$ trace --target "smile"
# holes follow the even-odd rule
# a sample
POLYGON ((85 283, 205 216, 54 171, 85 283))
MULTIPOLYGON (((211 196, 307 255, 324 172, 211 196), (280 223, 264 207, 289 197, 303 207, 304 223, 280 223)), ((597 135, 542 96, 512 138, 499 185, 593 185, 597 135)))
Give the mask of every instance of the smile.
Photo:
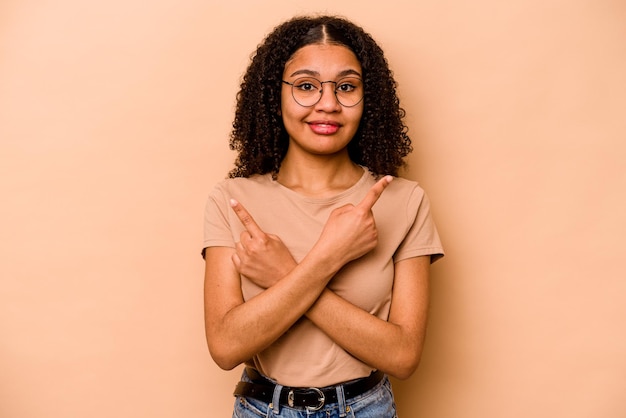
POLYGON ((328 135, 336 133, 339 130, 340 126, 337 122, 330 122, 324 121, 322 122, 309 122, 308 124, 313 132, 317 134, 324 135, 328 135))

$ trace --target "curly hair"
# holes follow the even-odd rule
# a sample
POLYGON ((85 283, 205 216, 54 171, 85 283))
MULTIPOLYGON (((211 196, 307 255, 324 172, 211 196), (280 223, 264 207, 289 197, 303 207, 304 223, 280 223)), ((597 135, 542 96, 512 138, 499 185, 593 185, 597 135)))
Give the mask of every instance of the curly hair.
POLYGON ((363 69, 364 97, 364 108, 358 130, 348 146, 348 153, 353 162, 365 166, 376 175, 397 175, 400 168, 405 165, 404 157, 413 150, 403 119, 406 113, 400 106, 396 91, 397 86, 382 50, 368 33, 346 19, 332 16, 296 17, 277 26, 257 48, 243 78, 238 94, 233 129, 230 136, 230 148, 238 153, 234 167, 228 177, 247 177, 257 174, 271 173, 276 177, 289 144, 289 138, 280 115, 282 79, 285 64, 297 50, 307 45, 327 43, 345 46, 355 54, 363 69))

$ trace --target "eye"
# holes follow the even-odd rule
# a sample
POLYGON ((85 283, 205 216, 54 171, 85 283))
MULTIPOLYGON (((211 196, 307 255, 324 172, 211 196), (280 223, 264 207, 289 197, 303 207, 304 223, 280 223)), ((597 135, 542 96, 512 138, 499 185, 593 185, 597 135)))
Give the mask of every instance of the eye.
POLYGON ((355 90, 356 88, 356 86, 348 82, 344 82, 342 83, 337 85, 337 89, 335 90, 342 92, 351 92, 355 90))
POLYGON ((361 79, 356 78, 348 78, 337 81, 336 90, 339 93, 354 93, 359 91, 362 85, 361 79))
POLYGON ((303 83, 296 86, 300 89, 305 91, 309 91, 314 89, 314 86, 310 83, 303 83))
POLYGON ((312 92, 317 91, 319 90, 318 83, 315 82, 310 80, 296 80, 293 87, 304 92, 312 92))

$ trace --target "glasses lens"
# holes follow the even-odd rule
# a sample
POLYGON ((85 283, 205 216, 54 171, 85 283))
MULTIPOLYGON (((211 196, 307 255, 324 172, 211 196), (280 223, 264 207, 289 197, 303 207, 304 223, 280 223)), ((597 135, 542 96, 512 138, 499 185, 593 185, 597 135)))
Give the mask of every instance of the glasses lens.
POLYGON ((342 78, 336 82, 328 81, 322 82, 315 78, 307 77, 303 77, 295 80, 292 84, 292 94, 296 102, 302 106, 309 107, 313 106, 318 103, 321 97, 324 83, 330 83, 334 84, 336 98, 341 105, 345 107, 352 107, 360 103, 363 98, 363 83, 360 78, 352 77, 342 78))
POLYGON ((319 100, 321 96, 322 86, 318 79, 304 77, 306 78, 299 78, 294 81, 292 87, 292 94, 297 103, 306 107, 315 105, 319 100))
POLYGON ((363 84, 361 78, 351 77, 347 77, 336 82, 335 94, 339 103, 345 107, 351 107, 356 105, 363 99, 363 84))

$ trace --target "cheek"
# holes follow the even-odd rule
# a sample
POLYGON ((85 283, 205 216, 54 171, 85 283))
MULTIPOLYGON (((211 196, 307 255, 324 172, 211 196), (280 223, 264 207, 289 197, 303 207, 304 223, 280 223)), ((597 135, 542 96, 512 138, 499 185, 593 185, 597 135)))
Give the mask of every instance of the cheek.
POLYGON ((281 115, 289 112, 288 111, 287 109, 290 105, 290 101, 294 100, 292 99, 290 91, 287 90, 283 88, 282 92, 281 92, 280 113, 281 115))
POLYGON ((281 103, 280 110, 280 114, 285 124, 292 122, 297 122, 304 118, 311 111, 307 108, 297 105, 289 95, 286 101, 284 99, 281 103))
POLYGON ((352 116, 352 120, 358 125, 360 124, 363 116, 363 108, 362 106, 358 109, 354 109, 353 108, 354 112, 352 116))
POLYGON ((300 129, 299 124, 299 120, 301 119, 298 114, 294 108, 288 105, 281 105, 281 112, 280 116, 282 120, 284 128, 290 136, 294 135, 297 130, 300 129))

